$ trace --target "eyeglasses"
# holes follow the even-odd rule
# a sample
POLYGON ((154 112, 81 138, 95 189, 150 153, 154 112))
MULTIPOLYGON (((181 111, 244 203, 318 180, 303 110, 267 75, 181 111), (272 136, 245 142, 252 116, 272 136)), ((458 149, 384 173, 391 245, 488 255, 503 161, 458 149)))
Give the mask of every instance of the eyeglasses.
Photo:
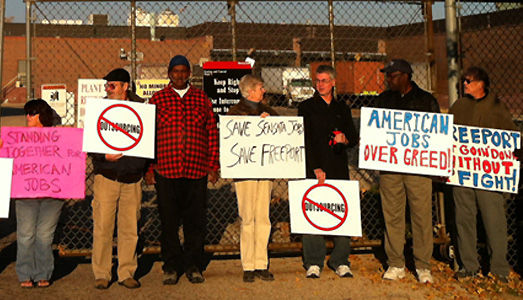
POLYGON ((314 84, 326 84, 331 82, 333 80, 331 79, 324 79, 320 80, 316 79, 314 82, 316 83, 314 84))
POLYGON ((103 85, 105 86, 104 87, 107 89, 108 89, 112 90, 116 88, 116 84, 114 83, 107 83, 103 85))
POLYGON ((464 83, 469 84, 472 82, 478 81, 479 80, 468 79, 464 79, 464 83))

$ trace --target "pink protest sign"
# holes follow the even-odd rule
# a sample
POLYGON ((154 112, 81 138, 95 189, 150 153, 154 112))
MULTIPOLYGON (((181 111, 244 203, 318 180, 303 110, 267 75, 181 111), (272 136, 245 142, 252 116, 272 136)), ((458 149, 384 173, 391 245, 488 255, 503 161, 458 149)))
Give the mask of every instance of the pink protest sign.
POLYGON ((14 158, 11 198, 33 198, 48 197, 65 199, 70 198, 85 198, 85 179, 86 155, 82 150, 83 129, 77 128, 63 128, 47 127, 43 128, 29 127, 2 127, 1 136, 4 145, 0 150, 0 157, 14 158))

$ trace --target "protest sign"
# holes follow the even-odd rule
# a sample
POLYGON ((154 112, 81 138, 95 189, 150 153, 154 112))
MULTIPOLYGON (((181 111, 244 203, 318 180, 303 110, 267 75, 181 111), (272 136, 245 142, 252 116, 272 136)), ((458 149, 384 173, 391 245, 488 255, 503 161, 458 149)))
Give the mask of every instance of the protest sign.
POLYGON ((12 173, 13 163, 13 159, 9 158, 0 158, 0 218, 8 218, 11 194, 12 173))
POLYGON ((66 117, 67 113, 67 99, 66 84, 41 84, 41 98, 47 102, 56 112, 61 118, 66 117))
POLYGON ((86 106, 86 110, 83 143, 83 151, 87 152, 111 154, 123 153, 126 156, 131 156, 147 158, 154 158, 155 134, 155 105, 128 101, 88 98, 86 106))
POLYGON ((226 116, 220 115, 220 161, 222 178, 305 178, 305 157, 303 117, 270 117, 262 118, 258 116, 226 116))
POLYGON ((291 233, 328 235, 345 236, 362 236, 359 190, 359 182, 346 180, 326 180, 324 184, 318 184, 318 180, 306 179, 308 180, 288 181, 289 191, 290 221, 291 233))
POLYGON ((448 114, 442 114, 412 111, 393 110, 363 107, 361 111, 361 120, 359 158, 359 168, 417 174, 424 175, 449 176, 452 171, 452 134, 453 116, 448 114))
POLYGON ((82 129, 75 128, 35 127, 3 127, 1 134, 4 144, 0 151, 0 157, 14 158, 12 174, 13 176, 11 194, 11 198, 31 198, 48 197, 64 199, 71 198, 85 198, 85 178, 86 154, 82 152, 82 129))
POLYGON ((217 61, 215 62, 207 62, 203 64, 204 77, 203 78, 203 88, 213 105, 213 111, 217 114, 223 114, 227 113, 230 107, 238 103, 242 97, 239 88, 239 81, 243 76, 252 72, 250 64, 245 62, 225 61, 217 61))
POLYGON ((168 79, 139 79, 141 80, 136 80, 136 94, 147 102, 148 102, 153 95, 158 91, 163 89, 164 88, 169 84, 170 80, 168 79))
POLYGON ((452 175, 449 177, 448 184, 494 191, 513 193, 518 193, 518 187, 520 172, 520 164, 514 156, 513 151, 518 148, 521 142, 521 137, 520 132, 495 129, 458 125, 454 125, 453 133, 454 147, 454 167, 452 175))
POLYGON ((85 107, 87 98, 103 98, 106 94, 104 85, 106 81, 103 79, 78 79, 78 105, 77 128, 84 128, 85 107))

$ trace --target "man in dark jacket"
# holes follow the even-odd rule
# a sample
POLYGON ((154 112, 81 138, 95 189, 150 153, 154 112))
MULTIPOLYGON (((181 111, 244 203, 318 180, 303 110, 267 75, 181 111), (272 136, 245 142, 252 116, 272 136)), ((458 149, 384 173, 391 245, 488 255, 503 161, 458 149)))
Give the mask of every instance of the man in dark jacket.
MULTIPOLYGON (((488 247, 490 255, 490 271, 500 282, 507 282, 510 268, 506 258, 507 252, 507 224, 505 212, 505 200, 501 192, 454 186, 453 192, 455 207, 458 248, 463 267, 455 274, 458 280, 475 277, 478 273, 480 266, 477 253, 477 245, 476 216, 479 208, 487 237, 488 247)), ((464 78, 465 97, 458 100, 450 109, 450 113, 454 115, 454 124, 509 130, 518 130, 512 119, 511 115, 504 103, 499 100, 494 93, 489 92, 489 76, 482 68, 472 67, 465 71, 464 78)))
MULTIPOLYGON (((383 276, 384 279, 393 280, 405 278, 405 260, 404 255, 405 233, 405 209, 407 200, 409 204, 412 227, 414 257, 418 279, 422 283, 433 282, 430 270, 430 263, 433 247, 432 222, 432 180, 427 176, 389 172, 380 172, 380 183, 379 187, 385 224, 385 251, 387 255, 389 267, 383 276)), ((388 63, 386 67, 379 71, 386 73, 386 81, 389 89, 378 96, 376 107, 380 108, 440 113, 439 106, 435 98, 429 93, 419 88, 416 83, 412 81, 412 68, 406 60, 396 59, 388 63)))
MULTIPOLYGON (((94 228, 93 239, 92 267, 95 278, 95 289, 107 289, 111 278, 113 238, 116 211, 118 211, 118 272, 118 283, 128 288, 140 288, 140 283, 133 278, 137 265, 136 249, 138 237, 137 230, 137 224, 140 214, 142 194, 141 182, 145 171, 146 160, 142 158, 128 157, 121 154, 97 154, 91 153, 94 169, 94 198, 92 202, 94 228)), ((130 76, 126 70, 120 68, 112 71, 103 78, 107 81, 105 87, 107 98, 117 100, 140 99, 130 91, 130 76)))
MULTIPOLYGON (((298 114, 304 118, 306 164, 307 178, 318 179, 318 183, 322 184, 327 178, 349 180, 348 160, 346 148, 356 145, 359 139, 352 118, 350 108, 343 102, 335 98, 333 94, 335 83, 335 73, 333 67, 322 65, 317 68, 315 83, 316 91, 314 96, 299 105, 298 114)), ((319 278, 322 267, 323 268, 326 251, 324 236, 319 235, 303 235, 303 260, 307 278, 319 278)), ((341 277, 353 277, 348 259, 350 251, 350 238, 345 236, 334 236, 334 247, 328 265, 341 277)))

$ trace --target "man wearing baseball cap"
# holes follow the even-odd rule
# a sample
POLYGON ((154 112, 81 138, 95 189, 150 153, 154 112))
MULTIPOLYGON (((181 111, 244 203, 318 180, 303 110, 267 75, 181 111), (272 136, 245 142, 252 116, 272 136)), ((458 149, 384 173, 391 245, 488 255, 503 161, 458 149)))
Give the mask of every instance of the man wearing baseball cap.
MULTIPOLYGON (((142 158, 123 156, 123 154, 106 154, 90 153, 92 160, 95 174, 93 187, 94 197, 92 202, 94 227, 93 236, 92 268, 95 278, 95 289, 108 289, 111 278, 113 243, 113 238, 116 210, 118 214, 117 220, 118 240, 117 248, 118 252, 118 283, 128 288, 140 288, 140 283, 133 278, 137 267, 136 249, 138 238, 137 225, 140 214, 142 194, 141 184, 146 165, 146 160, 142 158)), ((106 79, 105 89, 108 99, 135 101, 143 102, 143 100, 129 90, 130 84, 130 77, 128 72, 120 67, 108 73, 103 79, 106 79)))
MULTIPOLYGON (((404 255, 405 233, 405 208, 408 200, 412 226, 413 248, 416 271, 419 282, 424 283, 432 283, 433 281, 430 271, 430 263, 433 247, 432 220, 432 180, 427 176, 420 175, 381 171, 379 187, 385 224, 385 249, 388 259, 388 268, 382 278, 389 280, 397 280, 405 277, 405 259, 404 255)), ((388 90, 379 95, 376 102, 378 108, 439 113, 439 106, 435 98, 429 93, 419 88, 417 84, 412 80, 412 69, 409 63, 402 59, 393 59, 380 71, 384 73, 388 90)))
POLYGON ((167 71, 170 82, 168 86, 154 94, 149 103, 156 105, 157 121, 156 144, 156 159, 146 176, 146 182, 156 185, 158 207, 162 231, 160 238, 164 277, 163 284, 168 285, 176 284, 181 274, 185 273, 191 283, 201 283, 205 281, 202 274, 204 241, 206 226, 207 181, 215 182, 217 178, 218 162, 218 131, 211 103, 206 94, 189 83, 191 72, 189 60, 184 56, 176 55, 170 60, 167 71), (183 224, 184 236, 183 248, 180 243, 178 232, 179 226, 183 224))

